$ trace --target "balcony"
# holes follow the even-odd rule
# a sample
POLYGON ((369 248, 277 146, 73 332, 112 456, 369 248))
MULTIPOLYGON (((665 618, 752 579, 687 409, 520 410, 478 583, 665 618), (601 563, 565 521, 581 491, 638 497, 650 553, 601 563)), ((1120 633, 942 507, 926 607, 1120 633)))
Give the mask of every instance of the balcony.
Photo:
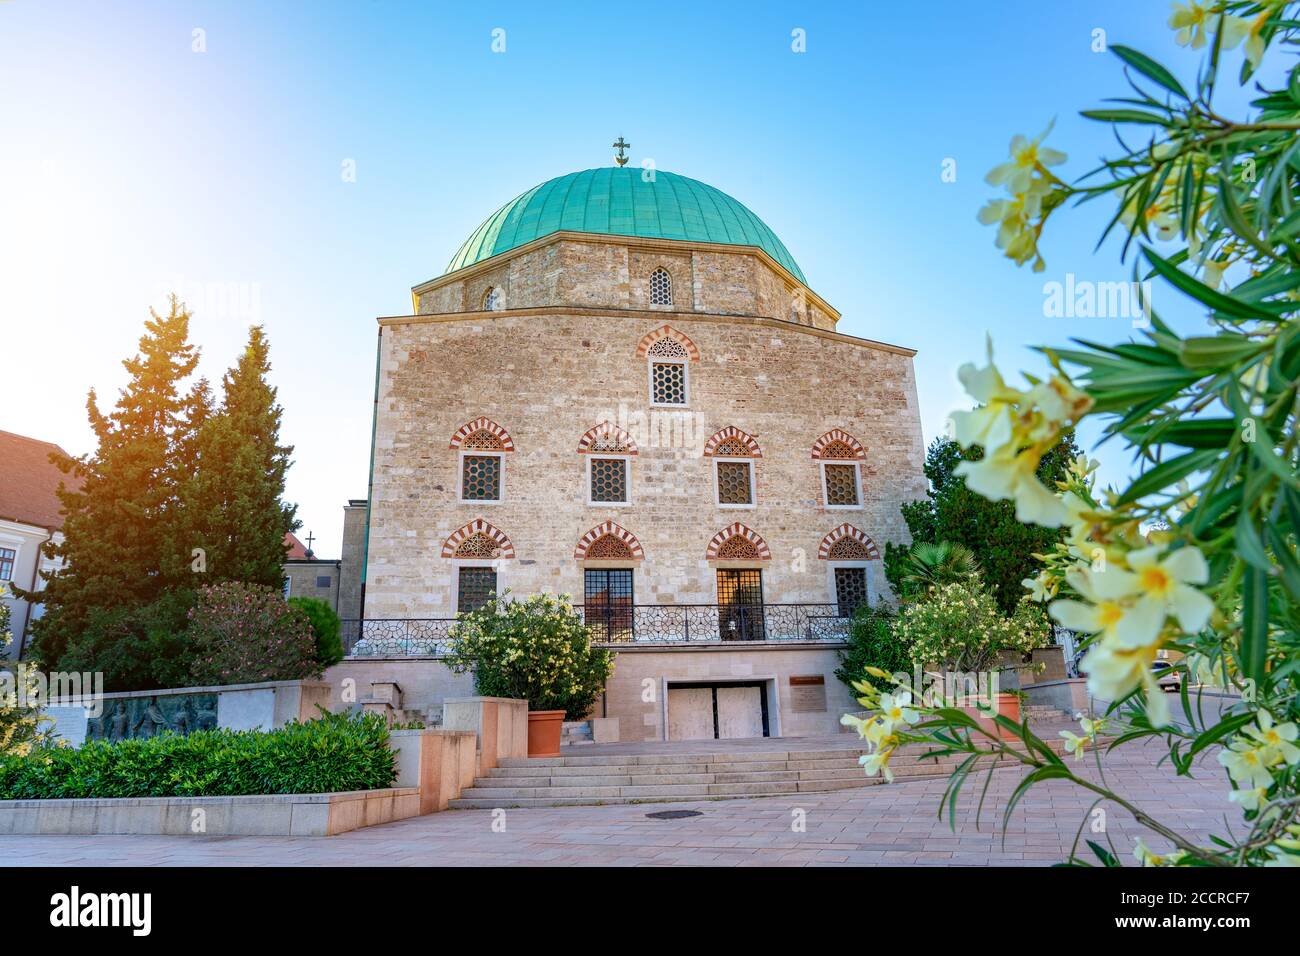
MULTIPOLYGON (((574 607, 592 628, 595 642, 604 646, 699 644, 723 645, 742 642, 842 642, 848 640, 851 618, 833 604, 639 605, 616 603, 574 607)), ((455 618, 343 620, 342 635, 346 655, 350 657, 441 657, 450 645, 449 630, 455 618)))

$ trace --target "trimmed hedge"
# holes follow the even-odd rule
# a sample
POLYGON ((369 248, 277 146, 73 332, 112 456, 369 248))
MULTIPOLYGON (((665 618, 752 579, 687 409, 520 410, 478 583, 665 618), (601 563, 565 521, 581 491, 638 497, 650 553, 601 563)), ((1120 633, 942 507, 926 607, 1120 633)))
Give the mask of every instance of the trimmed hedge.
POLYGON ((219 730, 199 731, 183 736, 167 733, 154 738, 113 743, 91 742, 80 748, 54 747, 39 749, 24 757, 0 757, 0 799, 117 798, 313 793, 377 789, 391 786, 396 776, 395 754, 388 747, 388 725, 381 715, 322 714, 319 718, 268 732, 219 730))

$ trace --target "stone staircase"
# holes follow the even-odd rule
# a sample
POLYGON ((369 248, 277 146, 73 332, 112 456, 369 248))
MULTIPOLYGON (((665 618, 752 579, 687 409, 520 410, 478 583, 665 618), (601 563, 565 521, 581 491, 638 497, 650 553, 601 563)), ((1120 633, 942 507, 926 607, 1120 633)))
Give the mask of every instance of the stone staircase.
MULTIPOLYGON (((483 809, 569 806, 712 800, 774 796, 865 787, 883 783, 882 776, 866 777, 857 760, 867 749, 847 734, 838 739, 825 738, 816 742, 774 739, 767 741, 699 741, 684 745, 649 745, 660 749, 643 752, 610 753, 602 744, 566 748, 563 756, 547 758, 506 758, 449 803, 452 809, 483 809)), ((948 776, 964 757, 959 755, 938 760, 920 759, 930 746, 915 743, 898 749, 889 764, 897 780, 948 776)), ((1069 713, 1033 704, 1026 710, 1035 730, 1059 754, 1064 745, 1055 729, 1077 727, 1069 713)))
MULTIPOLYGON (((840 747, 829 750, 741 750, 729 752, 669 753, 615 755, 580 754, 549 758, 510 758, 474 781, 474 785, 449 803, 452 809, 476 809, 620 804, 762 797, 863 787, 882 782, 881 777, 867 778, 857 761, 865 748, 840 747)), ((918 759, 927 748, 912 744, 896 752, 889 765, 897 778, 947 776, 961 760, 957 756, 938 761, 918 759)))

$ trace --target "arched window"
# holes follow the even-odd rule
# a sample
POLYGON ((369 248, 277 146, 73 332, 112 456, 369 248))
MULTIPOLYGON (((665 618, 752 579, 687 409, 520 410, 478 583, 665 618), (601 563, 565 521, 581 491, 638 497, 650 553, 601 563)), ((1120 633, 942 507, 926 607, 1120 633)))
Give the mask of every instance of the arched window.
POLYGON ((498 287, 491 287, 484 295, 482 302, 482 311, 496 311, 504 309, 504 292, 498 287))
POLYGON ((470 502, 495 504, 504 500, 504 455, 515 450, 511 438, 501 426, 486 417, 480 417, 462 426, 452 437, 449 448, 459 452, 460 459, 459 500, 464 503, 470 502))
POLYGON ((820 461, 825 505, 829 509, 861 509, 863 505, 861 475, 861 464, 866 456, 865 449, 854 437, 839 429, 833 429, 817 440, 813 447, 812 459, 820 461))
POLYGON ((871 604, 874 596, 872 592, 872 574, 869 562, 880 560, 880 552, 873 540, 859 529, 845 522, 823 537, 817 556, 828 563, 828 593, 836 605, 841 618, 851 618, 860 606, 871 604))
POLYGON ((755 503, 755 471, 753 459, 761 457, 759 446, 753 437, 733 426, 728 426, 713 435, 705 445, 704 456, 714 458, 716 502, 720 508, 753 508, 755 503))
POLYGON ((650 305, 673 306, 672 282, 671 276, 663 267, 654 270, 651 274, 649 282, 650 292, 650 305))

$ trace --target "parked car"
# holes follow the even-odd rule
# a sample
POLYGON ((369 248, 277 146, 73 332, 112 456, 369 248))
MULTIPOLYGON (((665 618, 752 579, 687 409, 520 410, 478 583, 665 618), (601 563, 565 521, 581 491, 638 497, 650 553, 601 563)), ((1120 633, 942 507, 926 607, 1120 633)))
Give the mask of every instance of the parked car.
POLYGON ((1167 692, 1177 692, 1181 690, 1182 674, 1174 668, 1168 660, 1155 660, 1151 666, 1158 685, 1167 692))

